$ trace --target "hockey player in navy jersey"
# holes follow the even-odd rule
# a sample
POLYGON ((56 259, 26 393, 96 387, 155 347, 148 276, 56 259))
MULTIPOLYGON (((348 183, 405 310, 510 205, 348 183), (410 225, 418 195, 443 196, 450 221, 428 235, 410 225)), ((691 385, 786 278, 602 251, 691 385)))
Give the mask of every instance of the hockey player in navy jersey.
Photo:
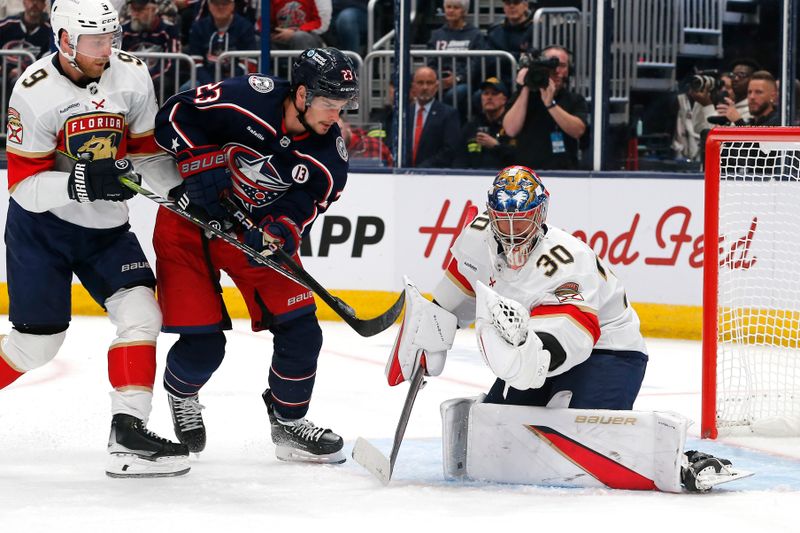
POLYGON ((497 379, 487 394, 476 398, 458 398, 442 403, 445 476, 515 483, 672 491, 706 491, 716 484, 748 476, 734 469, 729 461, 695 451, 684 452, 688 420, 675 413, 632 411, 643 379, 648 358, 638 316, 628 300, 623 284, 586 243, 546 222, 550 195, 539 176, 530 167, 512 166, 500 170, 488 192, 485 213, 478 215, 464 228, 451 248, 453 257, 430 302, 407 280, 405 317, 386 368, 391 386, 408 379, 420 364, 430 376, 440 375, 457 329, 474 323, 479 352, 497 379))
POLYGON ((134 195, 117 180, 134 169, 165 178, 163 183, 150 183, 156 190, 167 190, 180 181, 169 158, 154 143, 153 126, 157 105, 147 68, 141 61, 117 49, 120 34, 117 13, 109 2, 94 0, 54 0, 50 20, 59 51, 42 58, 27 69, 16 84, 10 100, 7 143, 9 203, 5 237, 7 248, 7 276, 10 304, 9 317, 14 329, 0 340, 0 388, 7 386, 26 372, 49 362, 63 344, 71 316, 70 292, 73 273, 108 315, 118 332, 108 351, 108 375, 113 388, 111 395, 112 417, 107 474, 118 477, 179 475, 189 471, 188 447, 159 438, 144 428, 150 413, 156 366, 156 341, 162 318, 154 295, 155 279, 137 239, 129 230, 127 200, 134 195))
MULTIPOLYGON (((261 75, 248 75, 210 84, 171 97, 156 118, 156 141, 175 157, 183 183, 169 194, 182 206, 225 224, 227 213, 220 204, 220 196, 232 197, 264 229, 245 232, 241 237, 253 248, 268 254, 271 246, 279 246, 299 262, 298 247, 316 218, 338 199, 347 180, 348 154, 337 121, 343 111, 358 106, 358 83, 355 67, 341 51, 331 48, 304 50, 293 63, 292 82, 261 75)), ((274 337, 268 389, 263 394, 279 459, 319 462, 343 462, 342 438, 329 429, 318 428, 305 418, 310 402, 322 339, 312 292, 271 269, 250 264, 244 254, 220 240, 208 240, 200 229, 163 208, 158 214, 154 239, 156 253, 159 302, 164 316, 163 331, 181 334, 169 352, 164 378, 178 438, 197 453, 205 447, 206 435, 197 394, 224 359, 226 339, 223 331, 232 327, 220 294, 220 271, 226 271, 240 290, 247 305, 254 331, 270 330, 274 337)))

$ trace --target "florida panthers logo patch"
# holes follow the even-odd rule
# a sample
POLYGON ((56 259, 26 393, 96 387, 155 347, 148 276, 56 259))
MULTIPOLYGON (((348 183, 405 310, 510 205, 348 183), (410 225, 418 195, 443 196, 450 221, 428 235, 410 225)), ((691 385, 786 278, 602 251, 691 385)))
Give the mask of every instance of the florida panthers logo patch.
POLYGON ((555 289, 554 294, 560 303, 564 303, 570 301, 585 301, 581 293, 579 284, 574 282, 567 282, 555 289))
POLYGON ((291 185, 292 181, 284 181, 277 170, 271 162, 272 155, 263 155, 248 147, 237 144, 230 144, 225 147, 232 178, 233 192, 250 210, 264 207, 274 202, 284 194, 291 185))

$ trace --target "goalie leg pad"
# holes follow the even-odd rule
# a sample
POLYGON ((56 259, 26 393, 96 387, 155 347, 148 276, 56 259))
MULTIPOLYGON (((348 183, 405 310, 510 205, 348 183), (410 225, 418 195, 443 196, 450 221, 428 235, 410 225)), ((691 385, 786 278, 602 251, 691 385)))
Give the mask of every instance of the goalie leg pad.
POLYGON ((482 394, 471 398, 456 398, 443 402, 440 407, 443 427, 442 431, 443 445, 443 463, 444 475, 446 479, 463 479, 466 475, 468 423, 470 409, 474 404, 481 403, 486 396, 482 394))
POLYGON ((412 281, 404 276, 406 300, 405 314, 386 367, 386 376, 391 387, 410 379, 418 364, 424 364, 427 376, 437 376, 442 372, 447 352, 452 346, 457 328, 457 316, 423 297, 412 281))
MULTIPOLYGON (((465 478, 498 482, 573 487, 603 487, 636 490, 660 490, 668 492, 681 492, 680 471, 688 420, 676 414, 626 411, 567 409, 477 403, 470 406, 467 425, 465 478)), ((447 440, 454 438, 445 431, 443 447, 452 447, 447 440)))

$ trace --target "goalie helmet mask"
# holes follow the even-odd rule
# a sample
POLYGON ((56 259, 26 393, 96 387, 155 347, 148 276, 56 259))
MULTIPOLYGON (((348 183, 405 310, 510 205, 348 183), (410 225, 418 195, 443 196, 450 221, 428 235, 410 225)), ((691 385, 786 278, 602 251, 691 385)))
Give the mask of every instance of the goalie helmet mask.
POLYGON ((79 68, 75 62, 76 53, 80 53, 90 57, 97 58, 104 56, 109 44, 111 48, 120 48, 121 42, 121 28, 117 11, 109 0, 55 0, 52 4, 50 19, 56 46, 60 52, 68 59, 74 67, 79 68), (67 32, 69 38, 68 49, 62 49, 60 43, 60 34, 62 30, 67 32))
POLYGON ((502 247, 508 267, 516 270, 522 268, 543 234, 543 225, 546 219, 549 200, 549 193, 536 173, 530 168, 523 166, 511 166, 503 169, 497 174, 489 191, 487 205, 493 234, 502 247))
MULTIPOLYGON (((344 53, 335 48, 312 48, 304 51, 294 60, 292 67, 292 85, 293 95, 300 86, 306 86, 306 107, 310 106, 314 97, 322 97, 345 101, 344 110, 353 110, 358 109, 359 88, 357 71, 352 62, 344 53)), ((305 110, 299 110, 302 118, 305 110)))

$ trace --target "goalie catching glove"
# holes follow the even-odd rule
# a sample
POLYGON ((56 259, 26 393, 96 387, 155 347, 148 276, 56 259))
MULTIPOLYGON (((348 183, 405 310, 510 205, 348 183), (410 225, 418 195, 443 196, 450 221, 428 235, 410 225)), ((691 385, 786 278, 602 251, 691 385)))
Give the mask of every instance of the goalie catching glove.
POLYGON ((529 311, 518 302, 501 296, 479 281, 476 287, 476 321, 475 325, 478 347, 485 361, 495 375, 506 382, 507 386, 520 390, 540 388, 546 379, 551 357, 550 352, 544 348, 541 340, 532 328, 529 311))
POLYGON ((423 297, 409 277, 404 277, 406 305, 404 318, 393 347, 386 369, 386 376, 391 387, 410 379, 418 365, 423 365, 426 375, 436 376, 442 373, 447 352, 452 346, 457 328, 457 319, 455 315, 423 297))

